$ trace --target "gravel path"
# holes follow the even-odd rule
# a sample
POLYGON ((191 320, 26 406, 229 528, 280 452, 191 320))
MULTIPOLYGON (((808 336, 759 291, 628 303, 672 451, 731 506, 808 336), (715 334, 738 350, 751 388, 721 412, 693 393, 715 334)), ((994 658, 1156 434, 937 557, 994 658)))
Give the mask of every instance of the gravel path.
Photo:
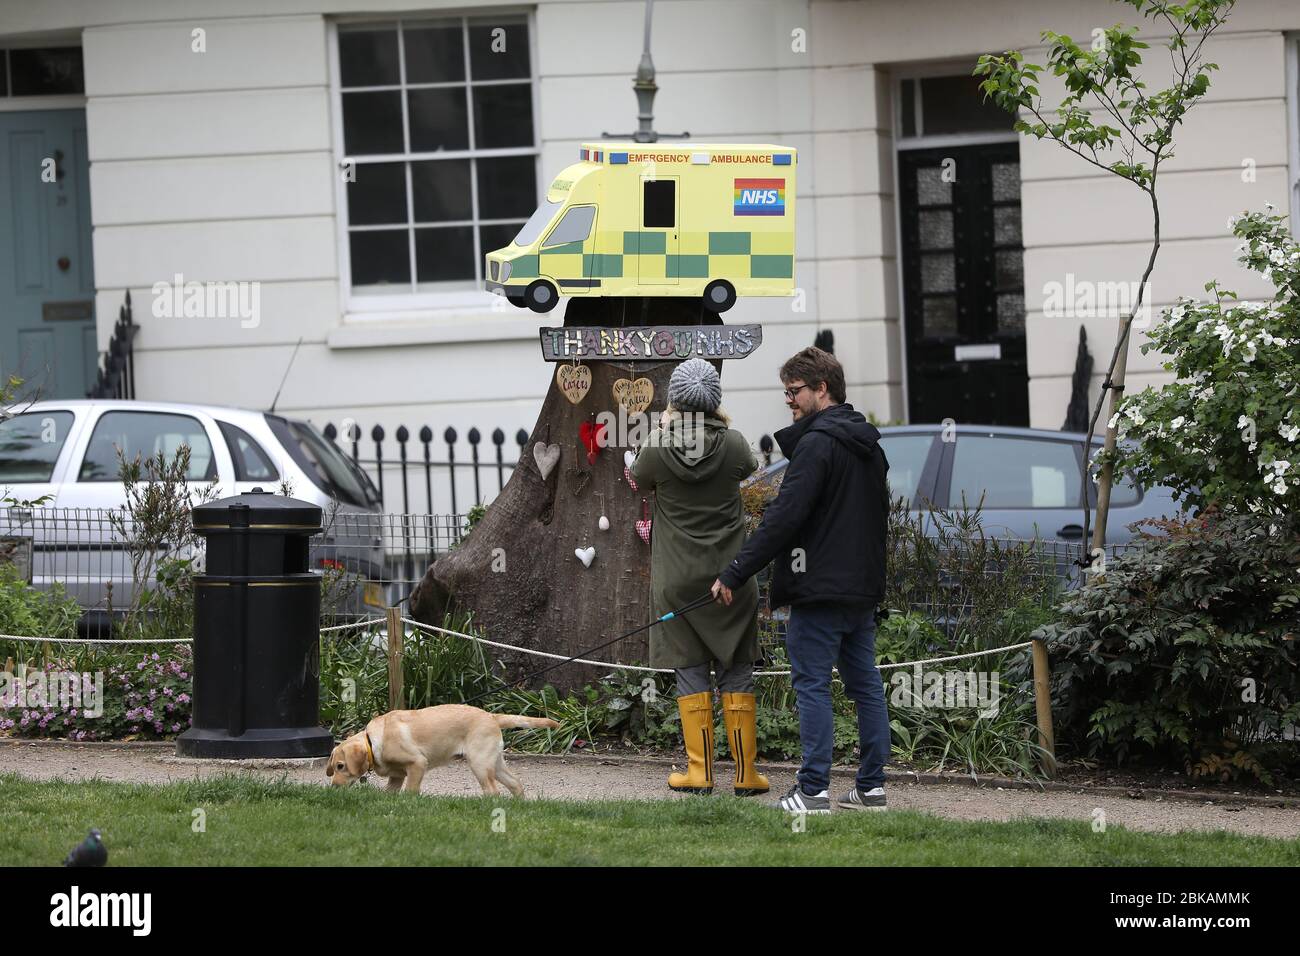
MULTIPOLYGON (((1064 818, 1091 821, 1098 807, 1105 812, 1106 824, 1147 831, 1224 830, 1269 837, 1300 839, 1300 808, 1165 798, 1150 792, 1141 800, 1116 793, 1076 790, 1043 791, 943 783, 909 783, 898 780, 886 784, 891 808, 918 810, 956 819, 1005 821, 1022 817, 1064 818)), ((136 783, 162 783, 234 771, 325 785, 323 761, 199 761, 176 759, 168 748, 94 746, 0 741, 0 773, 13 772, 32 779, 99 779, 136 783)), ((552 756, 513 755, 509 759, 529 796, 557 799, 699 799, 669 792, 663 780, 671 762, 590 755, 552 756)), ((475 796, 480 792, 467 768, 460 762, 429 771, 423 780, 422 793, 475 796)), ((794 780, 793 766, 759 766, 771 778, 773 794, 783 792, 794 780)), ((851 771, 835 771, 832 793, 847 789, 852 783, 851 771)), ((729 780, 731 764, 717 764, 718 781, 729 780)), ((720 789, 714 799, 730 794, 720 789)))

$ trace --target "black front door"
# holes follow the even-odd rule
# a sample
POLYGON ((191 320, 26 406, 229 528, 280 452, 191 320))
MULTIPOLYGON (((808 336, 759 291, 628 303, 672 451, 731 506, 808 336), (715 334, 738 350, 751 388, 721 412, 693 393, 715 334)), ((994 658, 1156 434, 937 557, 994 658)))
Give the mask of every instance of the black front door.
POLYGON ((905 326, 907 347, 909 422, 934 423, 950 418, 961 423, 1027 426, 1028 404, 1018 144, 996 144, 899 152, 905 326))

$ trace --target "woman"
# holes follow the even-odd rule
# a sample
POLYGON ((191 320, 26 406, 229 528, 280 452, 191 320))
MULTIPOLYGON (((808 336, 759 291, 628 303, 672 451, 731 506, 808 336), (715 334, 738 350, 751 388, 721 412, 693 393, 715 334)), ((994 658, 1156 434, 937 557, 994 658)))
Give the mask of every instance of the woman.
MULTIPOLYGON (((639 488, 656 491, 652 526, 651 611, 656 618, 707 593, 719 573, 743 545, 745 534, 739 483, 758 468, 756 458, 741 432, 729 428, 729 418, 720 407, 722 394, 718 372, 710 363, 696 357, 680 364, 670 376, 667 410, 641 449, 630 471, 639 488)), ((656 626, 650 633, 651 666, 673 668, 676 673, 678 702, 688 763, 687 773, 671 773, 667 783, 672 790, 696 793, 713 792, 714 725, 710 668, 716 671, 729 743, 736 763, 735 793, 745 796, 767 792, 770 782, 753 768, 756 754, 753 664, 757 656, 757 584, 752 578, 735 595, 730 607, 714 602, 656 626)))

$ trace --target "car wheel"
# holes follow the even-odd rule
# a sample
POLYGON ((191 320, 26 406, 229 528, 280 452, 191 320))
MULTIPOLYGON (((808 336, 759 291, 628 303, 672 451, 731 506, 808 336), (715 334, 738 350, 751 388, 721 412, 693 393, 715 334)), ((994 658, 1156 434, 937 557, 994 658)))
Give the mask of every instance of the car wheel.
POLYGON ((558 297, 555 287, 549 282, 545 280, 536 280, 526 288, 524 300, 528 308, 537 313, 546 313, 553 310, 558 301, 558 297))
POLYGON ((715 313, 722 313, 728 311, 736 302, 736 292, 731 284, 723 280, 714 280, 707 285, 703 294, 704 307, 715 313))

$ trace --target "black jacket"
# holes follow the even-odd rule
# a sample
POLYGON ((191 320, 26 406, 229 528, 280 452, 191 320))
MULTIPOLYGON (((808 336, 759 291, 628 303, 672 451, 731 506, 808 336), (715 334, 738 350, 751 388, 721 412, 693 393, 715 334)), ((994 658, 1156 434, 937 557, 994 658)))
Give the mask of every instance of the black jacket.
POLYGON ((770 607, 818 602, 880 602, 885 590, 886 539, 889 505, 887 481, 888 461, 879 443, 880 432, 849 404, 838 404, 796 422, 773 436, 789 461, 777 496, 767 507, 760 525, 718 579, 734 590, 776 558, 771 582, 770 607))

